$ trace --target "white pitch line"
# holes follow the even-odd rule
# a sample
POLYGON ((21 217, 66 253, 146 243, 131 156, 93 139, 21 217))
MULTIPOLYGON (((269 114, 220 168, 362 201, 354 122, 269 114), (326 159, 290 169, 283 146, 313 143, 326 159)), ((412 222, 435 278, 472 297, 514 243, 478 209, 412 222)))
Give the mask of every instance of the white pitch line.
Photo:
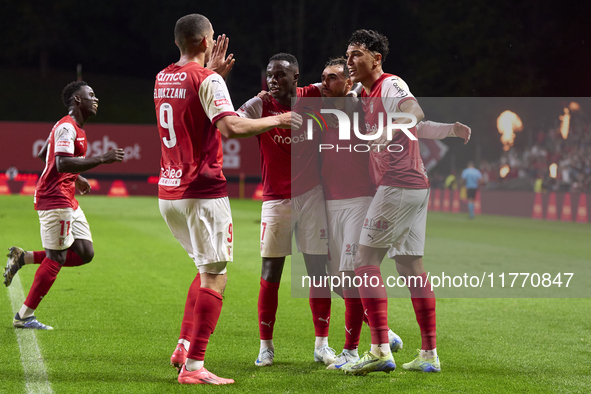
MULTIPOLYGON (((27 329, 16 329, 15 331, 21 354, 21 361, 24 369, 26 384, 26 392, 29 394, 48 394, 53 393, 48 378, 36 337, 35 330, 27 329)), ((19 311, 25 299, 25 297, 18 273, 12 280, 12 284, 8 287, 9 291, 9 295, 14 315, 19 311)))

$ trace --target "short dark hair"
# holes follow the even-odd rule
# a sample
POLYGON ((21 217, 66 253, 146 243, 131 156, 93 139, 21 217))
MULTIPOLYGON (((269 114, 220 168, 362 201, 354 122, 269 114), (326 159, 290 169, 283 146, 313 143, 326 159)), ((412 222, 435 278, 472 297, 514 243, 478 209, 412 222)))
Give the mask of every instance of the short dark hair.
POLYGON ((211 27, 211 23, 205 16, 198 14, 189 14, 179 19, 176 23, 174 33, 175 40, 180 48, 186 48, 189 42, 196 37, 200 37, 203 38, 207 33, 211 27))
POLYGON ((325 68, 333 66, 342 66, 343 70, 343 73, 346 79, 348 79, 350 75, 349 76, 349 71, 347 65, 347 60, 343 57, 338 57, 336 58, 332 58, 328 60, 325 64, 325 68))
POLYGON ((382 56, 382 63, 384 62, 389 52, 389 43, 388 38, 374 30, 361 29, 354 32, 348 42, 347 46, 354 45, 354 44, 363 45, 370 51, 380 53, 382 56))
POLYGON ((269 63, 272 61, 287 61, 290 65, 294 67, 296 71, 299 71, 299 65, 297 59, 294 55, 287 53, 278 53, 274 55, 269 59, 269 63))
POLYGON ((69 107, 74 96, 80 89, 80 88, 84 86, 89 86, 85 81, 73 81, 66 85, 62 91, 61 97, 63 104, 67 107, 69 107))

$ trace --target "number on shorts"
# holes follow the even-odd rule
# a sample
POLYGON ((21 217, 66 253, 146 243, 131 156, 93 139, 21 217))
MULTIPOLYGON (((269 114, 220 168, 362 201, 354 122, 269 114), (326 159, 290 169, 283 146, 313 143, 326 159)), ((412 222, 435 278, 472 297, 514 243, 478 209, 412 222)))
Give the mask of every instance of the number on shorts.
POLYGON ((228 231, 230 236, 227 239, 228 242, 231 243, 233 239, 233 227, 231 222, 229 225, 228 231))
POLYGON ((263 228, 261 239, 262 240, 264 240, 264 236, 267 224, 266 222, 262 222, 261 224, 263 228))
POLYGON ((71 222, 69 221, 66 222, 62 220, 60 223, 61 228, 60 231, 60 236, 64 236, 64 229, 65 231, 65 235, 68 236, 70 232, 70 226, 71 222))
POLYGON ((170 138, 168 139, 165 137, 162 138, 164 144, 169 148, 173 148, 176 144, 176 135, 173 124, 173 110, 172 106, 168 103, 164 103, 160 106, 159 115, 159 120, 160 126, 169 131, 170 138))

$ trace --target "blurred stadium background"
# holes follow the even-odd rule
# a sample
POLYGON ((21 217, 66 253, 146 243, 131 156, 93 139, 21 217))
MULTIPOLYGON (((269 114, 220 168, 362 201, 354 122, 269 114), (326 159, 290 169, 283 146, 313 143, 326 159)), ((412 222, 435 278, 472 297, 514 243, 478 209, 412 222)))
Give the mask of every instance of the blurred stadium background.
MULTIPOLYGON (((445 122, 460 121, 473 127, 472 141, 465 147, 459 139, 428 143, 421 147, 433 187, 430 214, 427 263, 445 267, 459 257, 470 266, 472 253, 483 253, 491 266, 516 257, 533 267, 543 258, 548 267, 568 261, 588 266, 588 224, 534 222, 528 219, 588 223, 591 198, 591 98, 589 3, 572 2, 458 0, 447 3, 405 0, 394 3, 373 0, 351 3, 303 0, 203 3, 185 0, 170 2, 147 0, 83 2, 75 0, 3 2, 0 10, 0 194, 31 194, 43 166, 36 155, 54 123, 66 113, 59 96, 66 83, 81 77, 93 87, 100 100, 99 114, 86 124, 91 155, 118 145, 127 151, 124 164, 99 167, 85 174, 93 183, 93 191, 82 203, 96 236, 97 263, 63 277, 62 288, 52 291, 54 301, 47 300, 45 317, 72 331, 55 331, 56 337, 39 336, 54 388, 64 392, 171 392, 178 389, 173 374, 165 365, 172 350, 185 291, 172 277, 190 279, 194 269, 160 218, 155 203, 160 153, 152 96, 155 73, 179 58, 172 34, 175 20, 188 13, 203 13, 212 21, 216 34, 228 34, 236 63, 227 83, 236 108, 263 88, 263 71, 271 54, 290 51, 300 59, 302 85, 317 82, 327 58, 342 55, 351 32, 359 28, 375 29, 389 37, 391 51, 384 65, 385 71, 402 76, 424 108, 428 119, 445 122), (471 225, 458 214, 466 210, 464 193, 458 179, 469 160, 474 160, 486 178, 476 203, 484 217, 471 225), (180 277, 162 276, 161 260, 187 259, 180 277), (94 305, 90 318, 71 322, 62 307, 80 316, 87 313, 86 305, 94 305), (80 303, 69 295, 81 285, 88 289, 80 303), (107 199, 96 195, 148 196, 152 199, 107 199), (129 312, 136 324, 123 334, 118 324, 126 325, 129 312), (153 254, 148 266, 136 256, 153 254), (526 219, 496 218, 486 215, 512 215, 526 219), (153 305, 153 309, 136 307, 141 303, 153 305)), ((447 372, 432 380, 426 376, 373 379, 386 391, 395 381, 402 389, 475 392, 532 391, 585 392, 589 385, 589 351, 573 351, 589 347, 589 299, 532 300, 444 299, 438 304, 447 372)), ((239 370, 235 392, 274 387, 281 391, 364 389, 364 380, 341 381, 307 361, 309 350, 298 346, 284 354, 278 369, 261 373, 252 365, 251 354, 256 355, 256 289, 260 264, 255 236, 258 232, 259 204, 234 200, 235 216, 243 235, 238 257, 248 263, 236 270, 236 285, 227 294, 231 299, 220 320, 236 358, 229 365, 223 353, 211 353, 215 367, 239 370), (321 377, 310 387, 310 373, 321 377)), ((260 180, 258 147, 255 139, 225 141, 225 172, 231 197, 253 198, 260 180)), ((1 247, 21 242, 40 247, 37 221, 30 197, 2 196, 0 205, 1 247)), ((24 386, 14 331, 7 319, 0 343, 0 364, 8 377, 0 391, 16 392, 24 386)), ((306 302, 290 298, 288 277, 281 293, 286 306, 283 337, 303 342, 312 334, 306 302)), ((411 310, 392 302, 403 335, 418 336, 411 310)), ((25 292, 32 280, 33 270, 22 274, 25 292)), ((3 302, 5 320, 13 311, 3 302)), ((343 314, 339 303, 334 315, 343 314)))

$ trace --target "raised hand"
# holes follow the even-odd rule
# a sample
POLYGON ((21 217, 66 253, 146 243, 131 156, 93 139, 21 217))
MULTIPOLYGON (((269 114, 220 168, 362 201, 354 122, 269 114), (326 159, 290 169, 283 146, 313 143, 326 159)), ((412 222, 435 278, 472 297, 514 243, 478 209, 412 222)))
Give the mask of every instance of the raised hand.
POLYGON ((208 62, 206 67, 211 70, 214 71, 220 75, 225 79, 230 72, 234 64, 235 60, 232 53, 226 57, 226 53, 228 48, 229 39, 225 34, 219 37, 214 41, 214 45, 211 56, 208 62))

